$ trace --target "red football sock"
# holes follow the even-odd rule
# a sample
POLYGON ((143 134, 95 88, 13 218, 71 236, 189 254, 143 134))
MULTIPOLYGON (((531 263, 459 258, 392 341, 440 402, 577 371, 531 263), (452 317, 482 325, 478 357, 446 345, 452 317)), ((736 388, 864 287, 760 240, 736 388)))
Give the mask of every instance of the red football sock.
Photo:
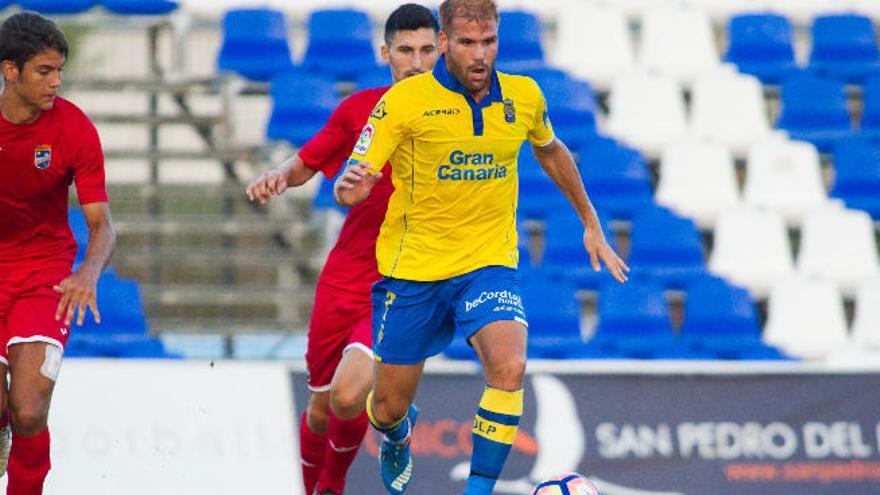
POLYGON ((318 484, 319 491, 328 489, 336 493, 343 493, 347 473, 355 458, 369 426, 368 418, 365 412, 350 420, 344 420, 337 417, 331 411, 328 426, 328 442, 325 454, 325 465, 318 484))
POLYGON ((324 464, 324 458, 327 442, 327 436, 318 434, 313 432, 308 425, 306 412, 301 416, 300 427, 300 446, 302 473, 305 492, 308 495, 313 493, 324 464))
POLYGON ((12 434, 12 444, 8 466, 8 478, 7 495, 41 495, 43 491, 43 483, 51 466, 50 461, 50 437, 48 428, 34 436, 25 437, 12 434))

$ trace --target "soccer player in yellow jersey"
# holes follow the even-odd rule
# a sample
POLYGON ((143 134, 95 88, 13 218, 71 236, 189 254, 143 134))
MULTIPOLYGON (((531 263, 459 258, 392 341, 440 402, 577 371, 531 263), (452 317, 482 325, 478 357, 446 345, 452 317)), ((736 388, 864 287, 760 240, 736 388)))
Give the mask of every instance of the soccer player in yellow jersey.
POLYGON ((370 422, 385 435, 381 450, 380 474, 389 493, 402 494, 413 476, 408 439, 419 410, 412 404, 426 359, 443 351, 457 330, 466 336, 481 360, 487 384, 474 420, 472 462, 464 495, 490 495, 512 445, 523 408, 522 382, 525 370, 527 319, 518 290, 516 220, 517 189, 517 154, 524 140, 530 140, 539 162, 576 209, 585 227, 583 240, 595 271, 602 261, 618 281, 625 282, 628 268, 607 243, 573 160, 565 145, 554 136, 543 95, 533 79, 496 72, 498 13, 493 0, 445 0, 440 7, 442 56, 432 72, 414 76, 393 86, 378 103, 355 146, 345 173, 337 181, 334 192, 339 203, 350 206, 363 200, 381 176, 381 166, 390 160, 395 189, 377 243, 378 270, 385 277, 373 286, 373 350, 377 362, 373 390, 366 403, 370 422))

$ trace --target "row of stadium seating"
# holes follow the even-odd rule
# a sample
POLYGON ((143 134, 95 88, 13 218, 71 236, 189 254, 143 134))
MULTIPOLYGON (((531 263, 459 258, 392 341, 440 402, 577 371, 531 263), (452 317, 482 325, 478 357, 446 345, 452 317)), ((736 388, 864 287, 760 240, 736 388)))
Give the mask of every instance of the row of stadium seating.
MULTIPOLYGON (((629 24, 623 14, 613 8, 585 4, 567 10, 559 19, 554 63, 601 87, 606 87, 616 75, 637 68, 658 72, 688 85, 698 76, 719 66, 721 61, 709 17, 700 10, 666 6, 648 11, 641 22, 641 48, 636 55, 629 24)), ((286 21, 283 12, 266 9, 240 9, 227 12, 223 24, 224 38, 218 61, 220 70, 231 70, 252 79, 267 81, 273 76, 294 69, 286 21)), ((361 73, 375 67, 374 35, 370 18, 366 12, 348 9, 320 9, 311 13, 308 22, 308 44, 300 66, 311 72, 320 72, 337 79, 353 80, 361 73)), ((819 73, 838 77, 848 82, 858 82, 873 74, 880 74, 880 58, 875 27, 870 17, 849 13, 820 15, 813 22, 808 68, 819 73)), ((724 59, 736 65, 740 71, 757 76, 765 83, 778 83, 799 68, 795 58, 794 28, 786 16, 770 13, 738 15, 730 19, 727 34, 728 45, 724 59)), ((543 24, 537 15, 524 11, 503 11, 500 25, 501 52, 498 65, 504 70, 516 72, 546 65, 543 24)))
POLYGON ((0 0, 0 9, 16 5, 22 9, 34 11, 44 14, 52 15, 77 14, 99 7, 103 8, 110 12, 123 15, 162 15, 175 11, 179 6, 178 0, 0 0))
MULTIPOLYGON (((102 320, 100 324, 96 323, 91 314, 87 315, 82 326, 76 326, 72 329, 65 353, 66 357, 131 358, 172 358, 177 356, 166 351, 161 341, 149 334, 140 289, 137 282, 118 276, 112 268, 108 268, 100 277, 97 288, 99 309, 102 320)), ((72 208, 69 213, 69 223, 77 243, 76 266, 84 259, 88 237, 88 229, 82 210, 72 208)))

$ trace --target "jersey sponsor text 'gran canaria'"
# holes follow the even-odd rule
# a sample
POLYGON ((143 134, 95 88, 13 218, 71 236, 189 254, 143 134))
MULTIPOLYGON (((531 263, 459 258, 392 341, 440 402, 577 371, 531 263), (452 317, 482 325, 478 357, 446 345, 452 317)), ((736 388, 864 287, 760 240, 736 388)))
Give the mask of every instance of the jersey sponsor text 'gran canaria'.
POLYGON ((518 194, 517 155, 525 139, 538 146, 549 144, 554 138, 544 98, 536 83, 531 78, 493 72, 491 92, 477 104, 446 68, 445 57, 440 57, 433 72, 411 77, 395 85, 386 93, 373 112, 352 154, 352 159, 367 161, 378 171, 388 160, 392 165, 394 190, 377 243, 378 268, 382 275, 406 280, 431 281, 448 279, 487 266, 517 267, 518 258, 515 214, 518 194))

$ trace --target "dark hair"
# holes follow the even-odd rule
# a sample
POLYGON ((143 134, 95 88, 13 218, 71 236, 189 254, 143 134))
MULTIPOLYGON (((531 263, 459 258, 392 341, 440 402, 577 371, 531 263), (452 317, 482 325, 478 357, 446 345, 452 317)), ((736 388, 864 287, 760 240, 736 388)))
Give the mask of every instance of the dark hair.
POLYGON ((388 18, 385 24, 384 38, 386 45, 390 45, 394 37, 399 31, 410 30, 417 30, 423 28, 428 28, 439 33, 439 25, 437 19, 429 9, 421 5, 409 3, 401 6, 394 10, 388 18))
POLYGON ((445 33, 449 34, 453 18, 458 17, 463 17, 469 21, 481 23, 493 20, 496 22, 500 21, 496 3, 492 0, 444 0, 439 9, 442 29, 445 33))
POLYGON ((56 50, 67 58, 68 46, 65 36, 54 22, 33 12, 20 12, 6 19, 0 27, 0 62, 8 60, 13 61, 21 71, 25 63, 38 54, 49 49, 56 50))

